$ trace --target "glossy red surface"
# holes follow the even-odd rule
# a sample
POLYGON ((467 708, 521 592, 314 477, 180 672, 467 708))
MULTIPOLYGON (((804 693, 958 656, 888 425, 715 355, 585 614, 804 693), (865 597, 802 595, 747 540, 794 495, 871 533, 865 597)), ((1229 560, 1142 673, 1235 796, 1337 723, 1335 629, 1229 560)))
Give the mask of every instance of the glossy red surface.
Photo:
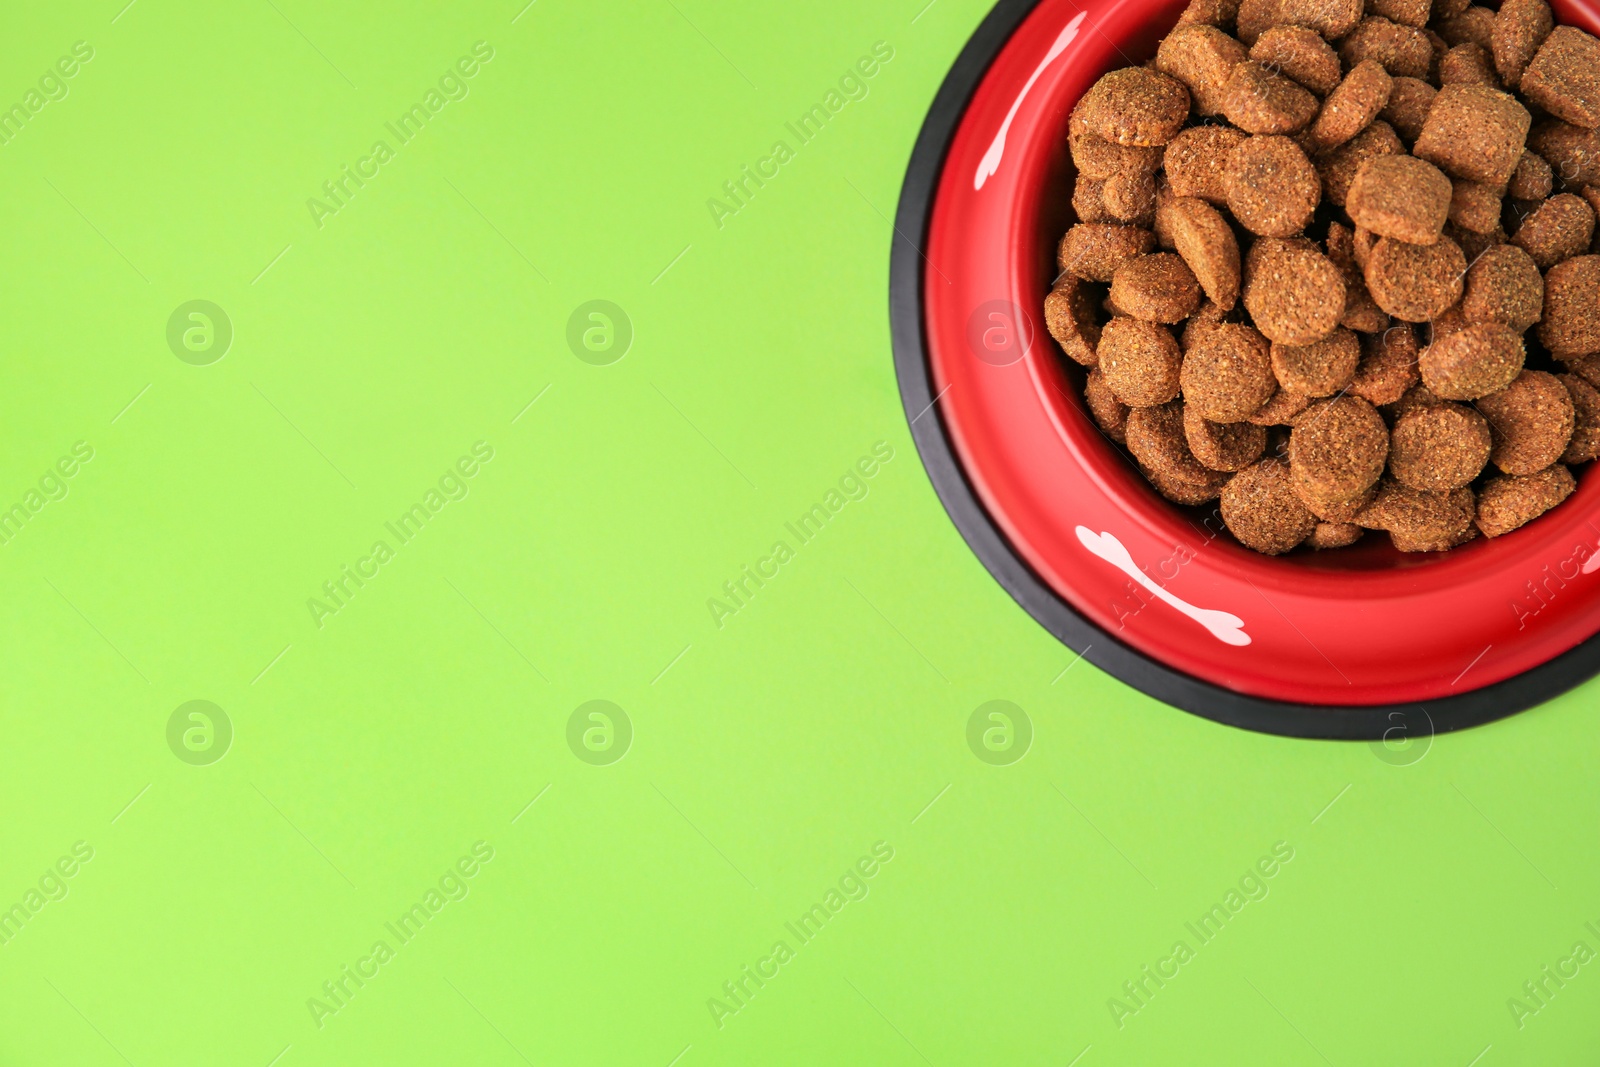
MULTIPOLYGON (((1439 555, 1402 556, 1379 534, 1353 549, 1268 559, 1242 548, 1223 532, 1214 509, 1180 509, 1159 497, 1082 411, 1080 370, 1067 366, 1043 327, 1039 306, 1052 281, 1054 244, 1070 222, 1071 163, 1066 148, 1067 118, 1076 99, 1105 71, 1147 59, 1184 7, 1183 0, 1109 0, 1084 7, 1069 0, 1044 0, 1005 46, 971 100, 946 160, 930 224, 925 281, 927 342, 940 408, 957 455, 984 505, 1024 560, 1064 599, 1118 639, 1182 672, 1235 691, 1278 700, 1353 706, 1438 699, 1507 679, 1557 656, 1600 631, 1600 480, 1593 465, 1582 472, 1577 495, 1525 530, 1439 555), (1089 546, 1120 543, 1145 577, 1138 581, 1095 552, 1089 546), (1238 630, 1205 611, 1232 615, 1238 630)), ((1600 35, 1600 6, 1556 2, 1557 17, 1600 35)))

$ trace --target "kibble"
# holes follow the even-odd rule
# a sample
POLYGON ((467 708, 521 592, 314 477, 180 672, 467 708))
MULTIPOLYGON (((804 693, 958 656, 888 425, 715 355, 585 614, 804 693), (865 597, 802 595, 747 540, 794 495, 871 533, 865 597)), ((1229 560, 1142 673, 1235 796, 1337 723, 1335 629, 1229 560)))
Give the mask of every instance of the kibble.
POLYGON ((1068 359, 1083 368, 1084 412, 1109 440, 1124 447, 1155 493, 1181 506, 1222 501, 1222 520, 1241 544, 1260 552, 1337 551, 1380 529, 1400 552, 1445 552, 1480 535, 1500 537, 1560 504, 1576 486, 1570 467, 1600 459, 1600 39, 1555 22, 1546 0, 1308 0, 1193 0, 1150 62, 1103 76, 1066 118, 1076 179, 1069 195, 1077 218, 1056 251, 1061 272, 1044 301, 1045 325, 1068 359))
POLYGON ((1508 86, 1517 87, 1530 61, 1551 32, 1554 22, 1550 6, 1543 0, 1504 0, 1496 16, 1491 41, 1494 63, 1500 76, 1508 86))
POLYGON ((1259 36, 1249 51, 1249 58, 1270 70, 1276 70, 1318 96, 1327 96, 1342 80, 1342 69, 1338 55, 1322 36, 1308 27, 1295 25, 1274 26, 1259 36))
POLYGON ((1519 335, 1541 320, 1544 301, 1544 280, 1536 263, 1526 251, 1513 245, 1496 245, 1475 259, 1467 272, 1461 310, 1462 318, 1469 323, 1496 323, 1508 326, 1519 335))
POLYGON ((1575 418, 1574 431, 1568 447, 1560 461, 1566 464, 1579 464, 1600 458, 1600 392, 1589 382, 1574 374, 1557 375, 1558 380, 1566 387, 1573 401, 1575 418))
POLYGON ((1429 76, 1434 54, 1432 45, 1425 33, 1417 28, 1401 25, 1379 16, 1371 16, 1364 19, 1341 43, 1339 49, 1341 58, 1347 68, 1353 68, 1368 58, 1379 62, 1391 75, 1424 79, 1429 76))
POLYGON ((1425 81, 1407 77, 1395 77, 1388 102, 1379 115, 1408 143, 1415 141, 1422 131, 1428 113, 1437 94, 1437 89, 1425 81))
POLYGON ((1103 223, 1079 223, 1067 231, 1060 245, 1057 263, 1060 270, 1085 280, 1108 283, 1113 279, 1116 269, 1126 261, 1154 250, 1155 240, 1153 233, 1143 228, 1103 223))
POLYGON ((1097 368, 1086 375, 1085 395, 1088 406, 1096 423, 1107 436, 1119 444, 1124 443, 1127 419, 1131 409, 1120 401, 1105 382, 1104 376, 1097 368))
POLYGON ((1325 152, 1347 142, 1373 122, 1388 102, 1394 80, 1377 60, 1367 59, 1355 66, 1338 86, 1329 94, 1309 131, 1309 140, 1317 152, 1325 152))
POLYGON ((1193 404, 1184 406, 1183 423, 1186 440, 1191 452, 1200 463, 1209 469, 1222 472, 1237 472, 1252 464, 1263 455, 1266 445, 1266 429, 1247 423, 1217 423, 1205 418, 1193 404))
POLYGON ((1502 215, 1503 201, 1499 193, 1492 187, 1463 179, 1456 179, 1452 184, 1452 193, 1447 219, 1458 227, 1475 234, 1490 234, 1499 227, 1502 215))
POLYGON ((1222 94, 1222 114, 1237 127, 1251 134, 1293 134, 1307 127, 1318 112, 1317 98, 1293 81, 1274 73, 1258 63, 1248 60, 1233 66, 1222 94))
POLYGON ((1419 344, 1416 332, 1409 324, 1399 323, 1379 333, 1364 335, 1361 339, 1363 354, 1355 376, 1349 387, 1350 393, 1376 406, 1398 402, 1419 380, 1418 357, 1419 344))
POLYGON ((1318 159, 1316 166, 1327 199, 1336 206, 1345 207, 1348 191, 1356 175, 1364 164, 1374 157, 1405 154, 1406 147, 1387 123, 1380 120, 1374 122, 1350 141, 1318 159))
POLYGON ((1099 367, 1107 385, 1118 399, 1131 407, 1155 406, 1167 403, 1179 395, 1179 373, 1184 358, 1170 332, 1161 325, 1126 317, 1115 317, 1104 327, 1098 349, 1099 367))
POLYGON ((1222 113, 1226 86, 1234 67, 1249 58, 1245 46, 1216 27, 1197 23, 1177 27, 1160 44, 1156 59, 1157 69, 1184 84, 1190 93, 1195 114, 1209 116, 1222 113))
POLYGON ((1520 89, 1530 100, 1561 120, 1589 130, 1600 127, 1600 39, 1573 27, 1563 26, 1551 31, 1521 77, 1520 89))
POLYGON ((1531 114, 1511 95, 1481 86, 1460 84, 1443 86, 1436 97, 1413 150, 1415 155, 1432 163, 1452 175, 1497 187, 1506 186, 1524 150, 1531 125, 1531 114))
POLYGON ((1476 43, 1468 42, 1449 48, 1439 62, 1439 82, 1445 86, 1455 84, 1478 85, 1497 90, 1503 89, 1502 83, 1495 70, 1493 59, 1488 50, 1476 43))
POLYGON ((1256 331, 1247 326, 1224 324, 1217 327, 1182 358, 1181 387, 1186 400, 1203 415, 1214 422, 1229 423, 1243 421, 1262 407, 1276 391, 1277 383, 1273 375, 1268 342, 1256 331))
POLYGON ((1092 299, 1079 279, 1071 275, 1065 275, 1046 298, 1044 309, 1047 329, 1068 356, 1080 365, 1091 368, 1097 366, 1096 348, 1101 337, 1101 328, 1096 318, 1092 299))
POLYGON ((1476 523, 1486 537, 1493 538, 1509 533, 1540 517, 1566 500, 1576 490, 1576 482, 1568 467, 1557 465, 1528 476, 1502 476, 1491 479, 1478 494, 1476 523))
POLYGON ((1149 322, 1175 324, 1184 321, 1198 308, 1201 301, 1201 288, 1190 269, 1178 255, 1162 252, 1137 257, 1122 264, 1114 273, 1109 297, 1126 315, 1149 322))
POLYGON ((1147 147, 1165 145, 1181 130, 1190 110, 1190 95, 1182 83, 1160 72, 1130 66, 1101 77, 1077 105, 1087 131, 1116 145, 1147 147))
POLYGON ((1255 243, 1245 261, 1243 303, 1262 334, 1276 343, 1300 346, 1313 344, 1328 336, 1336 328, 1345 308, 1344 281, 1338 269, 1309 241, 1302 239, 1285 240, 1263 238, 1255 243))
POLYGON ((1444 492, 1468 486, 1482 472, 1490 457, 1491 435, 1488 423, 1480 413, 1464 405, 1447 403, 1417 404, 1394 421, 1389 454, 1389 471, 1396 480, 1412 488, 1432 492, 1444 492))
POLYGON ((1518 475, 1533 474, 1555 463, 1569 446, 1575 427, 1575 407, 1571 395, 1558 378, 1543 371, 1524 370, 1512 384, 1477 401, 1476 406, 1489 423, 1493 439, 1490 461, 1504 473, 1518 475))
POLYGON ((1283 388, 1306 397, 1317 398, 1333 395, 1351 384, 1362 357, 1361 341, 1349 329, 1339 328, 1322 340, 1307 346, 1293 346, 1274 343, 1271 347, 1271 365, 1277 381, 1283 388))
POLYGON ((1228 528, 1243 544, 1264 554, 1277 555, 1290 551, 1305 541, 1317 526, 1317 519, 1296 496, 1291 486, 1288 465, 1279 460, 1268 458, 1260 461, 1234 476, 1221 493, 1221 508, 1224 521, 1228 528))
POLYGON ((1196 197, 1218 206, 1227 205, 1227 174, 1228 160, 1232 150, 1247 140, 1248 135, 1239 130, 1224 126, 1196 126, 1181 132, 1167 147, 1165 157, 1166 174, 1176 197, 1196 197))
POLYGON ((1506 326, 1489 323, 1475 324, 1435 340, 1418 358, 1422 382, 1436 396, 1449 400, 1467 401, 1485 397, 1507 387, 1524 370, 1525 348, 1521 334, 1506 326))
POLYGON ((1476 509, 1474 495, 1468 488, 1445 492, 1427 492, 1410 487, 1393 480, 1384 480, 1373 500, 1355 519, 1357 525, 1388 531, 1397 549, 1406 552, 1441 552, 1462 544, 1476 536, 1474 522, 1476 509))
POLYGON ((1320 200, 1321 184, 1316 170, 1302 149, 1289 138, 1278 136, 1253 136, 1233 149, 1229 156, 1225 180, 1227 205, 1238 222, 1253 233, 1264 237, 1288 237, 1300 233, 1311 219, 1320 200))
POLYGON ((1600 254, 1572 257, 1550 268, 1545 277, 1545 298, 1543 319, 1538 328, 1539 339, 1558 359, 1569 359, 1600 353, 1600 254))
POLYGON ((1595 213, 1583 198, 1563 192, 1545 201, 1525 219, 1512 238, 1512 243, 1526 251, 1541 270, 1547 270, 1564 260, 1587 252, 1595 231, 1595 213))
POLYGON ((1395 155, 1368 160, 1356 175, 1346 199, 1346 211, 1358 226, 1383 236, 1415 245, 1431 245, 1438 241, 1451 208, 1453 189, 1451 181, 1433 165, 1414 157, 1395 155))

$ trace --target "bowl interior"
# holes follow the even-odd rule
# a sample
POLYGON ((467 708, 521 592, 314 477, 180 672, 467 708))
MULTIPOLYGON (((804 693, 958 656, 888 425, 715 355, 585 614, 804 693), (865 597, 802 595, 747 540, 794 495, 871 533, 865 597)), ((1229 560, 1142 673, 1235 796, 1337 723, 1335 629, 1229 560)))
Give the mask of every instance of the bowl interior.
MULTIPOLYGON (((1144 479, 1125 450, 1101 434, 1082 402, 1086 371, 1062 354, 1042 328, 1036 332, 1049 356, 1034 364, 1041 382, 1040 397, 1104 486, 1133 511, 1158 524, 1214 528, 1220 525, 1216 504, 1189 508, 1166 500, 1144 479)), ((1445 553, 1400 553, 1382 533, 1371 533, 1355 545, 1340 550, 1319 552, 1304 548, 1268 561, 1224 535, 1214 547, 1236 554, 1238 562, 1249 569, 1261 562, 1313 571, 1352 572, 1404 572, 1436 568, 1447 563, 1491 567, 1501 545, 1517 540, 1516 533, 1492 542, 1482 537, 1445 553)), ((1076 174, 1067 146, 1067 123, 1076 98, 1053 100, 1051 128, 1046 131, 1056 147, 1043 155, 1043 163, 1030 177, 1042 186, 1035 227, 1040 300, 1056 276, 1055 253, 1062 234, 1077 221, 1070 203, 1076 174)), ((1159 0, 1142 6, 1141 15, 1121 37, 1109 39, 1108 59, 1089 81, 1110 70, 1147 63, 1188 4, 1185 0, 1159 0)), ((1563 507, 1591 511, 1600 488, 1591 463, 1576 471, 1580 489, 1563 507)), ((1556 4, 1557 18, 1595 33, 1598 20, 1594 10, 1572 3, 1556 4)), ((1529 335, 1530 366, 1540 366, 1542 351, 1529 335)), ((1313 232, 1324 223, 1326 204, 1313 224, 1313 232)))

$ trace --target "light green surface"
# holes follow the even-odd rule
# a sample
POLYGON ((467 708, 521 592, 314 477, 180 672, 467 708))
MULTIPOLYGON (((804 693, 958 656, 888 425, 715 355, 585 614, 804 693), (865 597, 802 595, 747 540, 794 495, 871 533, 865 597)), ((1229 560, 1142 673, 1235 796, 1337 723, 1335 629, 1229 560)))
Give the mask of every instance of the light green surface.
POLYGON ((1519 1030, 1506 1001, 1600 929, 1594 685, 1515 719, 1381 759, 1371 747, 1247 735, 1156 704, 1079 662, 1018 609, 975 561, 943 513, 910 445, 891 367, 884 297, 893 212, 907 158, 932 95, 985 8, 977 1, 762 6, 708 2, 318 5, 298 0, 111 0, 12 7, 0 43, 0 99, 17 99, 78 40, 95 54, 0 153, 5 367, 0 403, 0 502, 20 501, 77 441, 93 453, 0 551, 4 773, 0 775, 0 904, 28 914, 0 951, 0 1064, 1061 1064, 1579 1064, 1600 1043, 1600 965, 1587 965, 1519 1030), (968 716, 989 700, 1014 701, 1032 721, 1031 751, 1009 766, 980 760, 967 745, 968 716), (235 336, 221 361, 191 366, 167 347, 168 316, 195 298, 225 308, 235 336), (591 299, 625 308, 635 335, 622 360, 598 367, 567 348, 568 316, 591 299), (494 54, 408 145, 384 129, 481 40, 494 54), (624 708, 633 738, 620 762, 568 749, 568 717, 592 699, 624 708), (168 718, 193 699, 223 708, 234 736, 219 762, 168 745, 168 718), (894 54, 808 145, 786 130, 878 42, 894 54), (1207 945, 1186 930, 1276 847, 1293 854, 1207 945), (408 544, 385 530, 478 444, 492 452, 408 544), (394 156, 319 229, 306 201, 382 138, 394 156), (792 158, 720 229, 706 201, 783 140, 792 158), (787 530, 875 448, 891 455, 807 544, 787 530), (306 602, 381 539, 394 555, 320 627, 306 602), (1183 940, 1194 955, 1119 1028, 1109 1001, 1183 940), (746 606, 717 626, 707 602, 783 541, 791 551, 746 606), (853 896, 807 944, 786 928, 841 881, 853 896), (346 965, 377 972, 334 1013, 307 1006, 346 965), (722 984, 781 956, 777 973, 734 1014, 722 984), (440 906, 408 944, 386 928, 416 903, 440 906))

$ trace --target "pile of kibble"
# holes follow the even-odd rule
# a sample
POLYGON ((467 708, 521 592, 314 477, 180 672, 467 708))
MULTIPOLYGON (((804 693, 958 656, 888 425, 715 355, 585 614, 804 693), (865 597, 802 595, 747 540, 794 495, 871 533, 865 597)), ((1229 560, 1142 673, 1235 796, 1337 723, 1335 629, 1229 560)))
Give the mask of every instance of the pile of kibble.
POLYGON ((1600 248, 1594 241, 1600 202, 1600 39, 1555 21, 1545 0, 1506 0, 1497 8, 1445 0, 1193 0, 1150 64, 1107 73, 1082 98, 1069 119, 1076 223, 1059 244, 1060 276, 1044 304, 1048 328, 1068 357, 1087 368, 1086 406, 1106 435, 1125 447, 1162 496, 1186 506, 1220 501, 1222 520, 1241 543, 1266 554, 1350 546, 1368 530, 1386 531, 1401 552, 1437 551, 1515 530, 1562 503, 1576 488, 1570 466, 1600 457, 1600 248))

